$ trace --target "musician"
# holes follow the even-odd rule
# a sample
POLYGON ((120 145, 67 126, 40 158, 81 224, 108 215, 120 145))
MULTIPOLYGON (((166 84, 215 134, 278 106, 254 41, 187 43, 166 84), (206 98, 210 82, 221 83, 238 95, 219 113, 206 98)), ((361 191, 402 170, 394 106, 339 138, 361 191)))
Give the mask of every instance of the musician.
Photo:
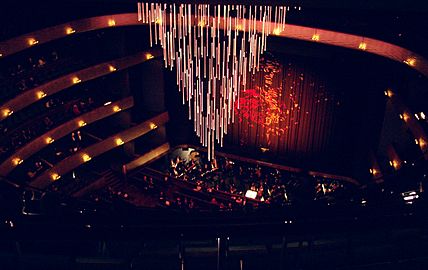
POLYGON ((176 175, 174 176, 178 175, 178 173, 176 169, 177 165, 176 161, 173 159, 171 159, 170 162, 170 167, 169 171, 170 175, 176 175))
POLYGON ((175 160, 175 162, 172 158, 171 162, 171 166, 173 173, 176 177, 178 177, 182 176, 185 171, 185 165, 181 158, 178 155, 175 160))
POLYGON ((214 157, 211 161, 211 166, 212 170, 217 170, 218 168, 217 159, 215 158, 214 157))

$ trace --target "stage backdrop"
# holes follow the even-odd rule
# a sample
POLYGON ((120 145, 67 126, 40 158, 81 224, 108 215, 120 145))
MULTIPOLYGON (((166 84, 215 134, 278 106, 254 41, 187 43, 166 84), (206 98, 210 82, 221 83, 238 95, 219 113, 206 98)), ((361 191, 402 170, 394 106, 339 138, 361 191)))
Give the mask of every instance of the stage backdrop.
POLYGON ((303 161, 322 159, 322 154, 326 155, 334 144, 334 136, 332 136, 336 129, 335 117, 340 109, 341 103, 341 96, 328 86, 324 71, 314 63, 310 63, 299 60, 299 62, 288 59, 277 60, 271 55, 266 54, 261 62, 261 67, 259 71, 251 75, 244 90, 235 104, 235 123, 230 126, 229 133, 226 138, 228 144, 238 145, 242 148, 251 149, 259 152, 264 151, 272 155, 279 155, 287 159, 303 161))

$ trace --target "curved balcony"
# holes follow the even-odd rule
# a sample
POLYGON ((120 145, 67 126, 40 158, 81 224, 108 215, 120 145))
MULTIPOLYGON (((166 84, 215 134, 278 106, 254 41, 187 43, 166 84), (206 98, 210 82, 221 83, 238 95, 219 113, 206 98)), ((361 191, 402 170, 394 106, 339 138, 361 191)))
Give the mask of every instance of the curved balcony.
POLYGON ((0 165, 0 175, 6 176, 17 166, 24 160, 36 153, 54 141, 57 140, 86 125, 108 117, 120 111, 131 108, 134 104, 132 96, 112 103, 107 106, 100 107, 89 112, 81 115, 49 131, 30 142, 19 149, 10 157, 2 163, 0 165), (120 107, 120 110, 115 109, 120 107))
MULTIPOLYGON (((39 46, 21 52, 1 60, 2 69, 0 71, 0 87, 2 90, 0 93, 0 100, 5 101, 10 99, 17 95, 42 84, 60 77, 66 74, 92 66, 109 61, 140 52, 142 48, 125 49, 120 41, 122 37, 122 32, 99 30, 68 38, 64 38, 39 46)), ((125 39, 133 38, 134 35, 129 35, 128 33, 123 35, 125 39)), ((140 29, 126 29, 134 32, 140 29)))
POLYGON ((1 105, 0 110, 0 121, 31 104, 43 99, 48 96, 52 95, 77 84, 87 81, 121 70, 134 66, 161 55, 159 50, 153 50, 148 52, 141 52, 134 55, 107 62, 94 66, 75 72, 66 75, 23 93, 1 105))
POLYGON ((65 37, 76 34, 110 27, 129 26, 142 24, 137 19, 137 13, 126 13, 122 14, 115 14, 88 18, 74 21, 39 30, 26 34, 1 42, 0 43, 0 54, 2 58, 19 52, 32 47, 65 37))
POLYGON ((148 133, 154 129, 167 123, 169 119, 168 113, 165 112, 124 131, 118 133, 106 139, 94 144, 55 164, 54 167, 44 173, 30 183, 31 186, 43 189, 49 186, 54 181, 60 179, 60 177, 95 157, 123 144, 131 141, 143 135, 148 133))

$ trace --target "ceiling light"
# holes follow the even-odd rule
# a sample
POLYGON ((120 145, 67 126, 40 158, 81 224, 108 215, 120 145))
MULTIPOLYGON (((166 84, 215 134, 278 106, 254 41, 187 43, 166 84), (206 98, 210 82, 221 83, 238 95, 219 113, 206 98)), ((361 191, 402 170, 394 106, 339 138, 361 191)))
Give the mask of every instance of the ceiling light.
POLYGON ((404 62, 404 63, 410 66, 412 66, 412 67, 416 65, 416 59, 412 57, 410 57, 402 61, 404 62))
POLYGON ((276 28, 273 30, 273 34, 276 35, 280 35, 282 31, 281 30, 280 28, 276 28))
POLYGON ((320 39, 320 35, 318 34, 313 34, 311 39, 314 41, 319 41, 320 39))
POLYGON ((109 19, 108 21, 108 25, 111 26, 115 26, 116 24, 115 20, 113 19, 109 19))
POLYGON ((360 43, 358 48, 362 50, 366 50, 367 46, 368 45, 364 42, 362 42, 360 43))

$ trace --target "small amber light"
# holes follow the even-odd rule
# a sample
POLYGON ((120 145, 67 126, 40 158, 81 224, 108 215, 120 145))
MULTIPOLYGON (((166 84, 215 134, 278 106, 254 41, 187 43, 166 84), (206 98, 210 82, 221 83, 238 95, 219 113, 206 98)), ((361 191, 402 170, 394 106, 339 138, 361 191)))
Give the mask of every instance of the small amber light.
POLYGON ((47 144, 50 144, 54 142, 54 139, 51 137, 47 137, 45 140, 47 144))
POLYGON ((13 114, 13 110, 11 110, 7 108, 6 108, 2 110, 3 116, 5 117, 9 116, 13 114))
POLYGON ((385 96, 390 97, 391 98, 394 94, 392 90, 388 89, 384 91, 385 96))
POLYGON ((423 138, 420 138, 419 141, 419 145, 421 149, 422 147, 422 149, 426 147, 427 143, 423 138))
POLYGON ((391 160, 393 161, 389 161, 389 163, 395 170, 399 169, 400 165, 396 160, 391 160))
POLYGON ((62 177, 58 174, 54 172, 55 173, 51 173, 51 179, 55 181, 61 178, 62 177))
POLYGON ((115 26, 116 24, 115 20, 113 19, 109 19, 108 21, 108 25, 111 26, 115 26))
POLYGON ((204 27, 206 24, 204 20, 200 20, 198 23, 199 28, 200 27, 204 27))
POLYGON ((273 34, 276 35, 280 35, 282 31, 281 30, 280 28, 276 28, 273 30, 273 34))
POLYGON ((117 146, 124 144, 124 141, 120 138, 116 138, 115 141, 116 145, 119 145, 117 146))
POLYGON ((22 163, 23 161, 21 158, 17 157, 15 158, 13 158, 12 161, 13 165, 16 166, 22 163))
POLYGON ((375 175, 379 172, 375 169, 372 169, 372 170, 371 174, 374 175, 375 175))
POLYGON ((46 97, 46 93, 45 93, 42 91, 38 91, 36 94, 36 95, 38 99, 42 99, 42 98, 46 97))
POLYGON ((39 41, 34 38, 29 38, 28 40, 28 44, 31 46, 35 45, 39 43, 39 41))
POLYGON ((68 35, 72 34, 76 32, 72 27, 67 27, 66 30, 66 34, 68 35))
POLYGON ((367 46, 368 45, 364 42, 362 42, 360 43, 358 48, 362 50, 366 50, 367 46))
POLYGON ((91 157, 87 154, 86 153, 82 155, 82 160, 85 162, 87 162, 91 160, 91 157))
POLYGON ((404 63, 410 66, 412 66, 412 67, 416 65, 416 59, 412 57, 410 57, 402 61, 404 62, 404 63))
POLYGON ((122 110, 121 109, 118 105, 114 105, 116 106, 113 106, 113 110, 114 112, 118 112, 122 110))
POLYGON ((147 60, 155 58, 154 57, 151 53, 147 53, 145 56, 147 60))
POLYGON ((319 41, 320 39, 320 35, 318 34, 313 34, 311 39, 314 41, 319 41))
POLYGON ((78 122, 78 126, 81 127, 86 126, 87 123, 85 121, 81 120, 79 121, 78 122))
POLYGON ((81 79, 76 76, 72 78, 72 82, 75 84, 82 82, 81 81, 81 79))
POLYGON ((408 113, 404 112, 401 117, 401 113, 400 116, 400 118, 404 120, 406 122, 410 119, 410 115, 408 113))

